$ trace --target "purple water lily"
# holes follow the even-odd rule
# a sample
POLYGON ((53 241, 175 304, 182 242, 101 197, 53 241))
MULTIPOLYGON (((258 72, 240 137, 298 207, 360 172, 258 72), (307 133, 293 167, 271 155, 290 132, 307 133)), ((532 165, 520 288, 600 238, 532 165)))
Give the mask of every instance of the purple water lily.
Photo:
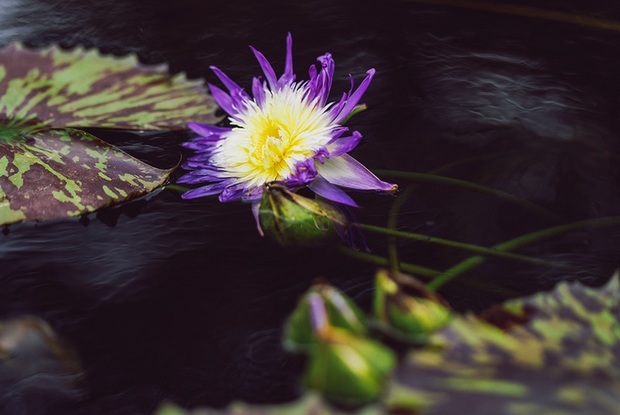
POLYGON ((329 52, 319 57, 320 71, 314 64, 309 68, 309 81, 296 82, 292 62, 292 38, 290 33, 287 37, 286 61, 283 75, 277 78, 274 70, 263 54, 251 47, 263 71, 265 80, 253 78, 252 89, 253 97, 249 96, 242 88, 216 67, 210 67, 227 89, 228 93, 213 85, 208 85, 213 96, 222 109, 228 113, 231 127, 226 127, 189 123, 188 127, 199 135, 184 145, 195 150, 197 154, 187 160, 183 167, 192 171, 179 179, 178 183, 207 184, 182 194, 187 199, 218 194, 221 202, 241 200, 253 202, 253 210, 256 215, 264 185, 275 181, 293 190, 307 186, 321 197, 355 207, 355 203, 340 187, 362 190, 395 191, 397 186, 380 180, 370 171, 347 153, 357 146, 363 135, 341 125, 354 109, 373 78, 375 70, 371 68, 357 89, 344 93, 338 102, 327 102, 331 88, 335 64, 329 52))

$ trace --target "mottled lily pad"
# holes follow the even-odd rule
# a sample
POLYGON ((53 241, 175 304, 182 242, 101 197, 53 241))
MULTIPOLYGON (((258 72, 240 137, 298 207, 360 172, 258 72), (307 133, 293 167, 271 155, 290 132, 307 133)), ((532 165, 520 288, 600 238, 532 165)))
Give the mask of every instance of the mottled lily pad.
POLYGON ((78 48, 66 52, 55 46, 42 50, 29 50, 19 45, 14 44, 0 50, 0 120, 18 120, 23 123, 61 127, 93 127, 131 129, 184 129, 188 120, 204 123, 213 123, 219 120, 214 114, 217 106, 211 96, 207 94, 202 81, 189 81, 181 74, 174 76, 168 74, 166 65, 148 66, 140 64, 135 54, 124 57, 105 56, 95 49, 89 50, 78 48))
POLYGON ((96 50, 77 49, 64 51, 56 47, 35 51, 14 44, 0 50, 0 225, 26 220, 41 220, 79 215, 143 195, 162 185, 171 171, 153 168, 89 134, 71 127, 96 127, 100 128, 174 130, 183 129, 187 121, 213 123, 220 120, 214 114, 217 107, 201 81, 189 81, 182 75, 170 76, 165 65, 147 66, 140 64, 135 55, 123 57, 104 56, 96 50))
MULTIPOLYGON (((590 288, 577 283, 561 283, 553 291, 511 301, 480 315, 470 314, 456 317, 445 327, 429 338, 430 343, 422 348, 414 348, 405 354, 392 378, 385 397, 371 405, 355 408, 350 413, 384 413, 460 415, 465 412, 478 415, 543 414, 568 415, 616 415, 620 406, 620 275, 616 274, 607 285, 601 288, 590 288)), ((262 406, 235 404, 224 410, 198 409, 186 412, 172 406, 162 407, 157 415, 249 414, 282 415, 303 413, 334 414, 341 413, 309 392, 301 400, 288 405, 262 406)))
POLYGON ((470 413, 482 414, 552 413, 557 414, 615 414, 620 406, 620 281, 616 275, 608 285, 600 289, 589 288, 577 283, 561 283, 550 293, 541 293, 529 298, 508 302, 502 308, 480 317, 472 315, 457 318, 435 336, 434 343, 439 347, 412 351, 396 375, 398 384, 405 385, 413 393, 429 393, 435 396, 434 403, 423 413, 436 414, 461 414, 465 406, 470 413))
POLYGON ((80 215, 117 202, 130 199, 148 193, 164 183, 171 171, 154 168, 132 157, 115 147, 81 130, 66 128, 62 129, 46 129, 29 133, 8 145, 0 143, 0 196, 0 222, 7 223, 28 220, 42 220, 80 215))
MULTIPOLYGON (((298 415, 302 414, 325 415, 345 415, 352 412, 331 406, 315 394, 309 393, 300 399, 291 403, 280 405, 250 405, 240 402, 231 403, 227 408, 218 410, 207 408, 186 411, 172 404, 164 404, 156 411, 155 415, 264 415, 298 415)), ((377 405, 375 406, 369 405, 355 412, 359 415, 376 415, 385 414, 384 409, 377 405)))

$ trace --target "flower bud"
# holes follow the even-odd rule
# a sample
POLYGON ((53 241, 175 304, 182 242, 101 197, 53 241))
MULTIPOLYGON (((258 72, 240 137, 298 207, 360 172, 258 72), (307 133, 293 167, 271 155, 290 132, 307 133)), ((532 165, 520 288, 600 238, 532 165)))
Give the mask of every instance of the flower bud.
POLYGON ((388 378, 396 363, 395 354, 387 347, 380 343, 365 337, 354 334, 342 329, 331 327, 319 336, 317 344, 311 350, 305 377, 305 385, 310 389, 318 391, 331 401, 346 405, 361 405, 377 399, 382 395, 388 378))
POLYGON ((383 270, 379 270, 376 277, 374 305, 374 316, 381 328, 396 336, 415 341, 424 339, 433 332, 441 328, 449 322, 452 315, 448 305, 439 295, 429 290, 420 282, 411 276, 397 272, 383 270))
POLYGON ((259 208, 259 222, 262 229, 265 234, 283 246, 316 246, 330 239, 335 239, 338 230, 347 227, 347 221, 345 215, 336 207, 322 200, 310 199, 290 191, 284 186, 272 183, 265 186, 259 208))
POLYGON ((363 335, 367 333, 366 323, 364 315, 351 299, 334 287, 324 283, 313 285, 300 300, 297 306, 286 322, 284 332, 284 346, 290 350, 306 350, 317 342, 317 338, 331 327, 337 327, 358 335, 363 335))

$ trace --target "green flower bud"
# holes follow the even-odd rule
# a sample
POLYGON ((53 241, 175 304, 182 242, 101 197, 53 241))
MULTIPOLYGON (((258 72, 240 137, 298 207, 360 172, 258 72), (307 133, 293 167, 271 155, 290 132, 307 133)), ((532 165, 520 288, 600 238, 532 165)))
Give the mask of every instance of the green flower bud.
POLYGON ((365 316, 350 298, 334 287, 324 283, 313 285, 299 301, 295 309, 286 322, 284 332, 284 346, 290 350, 307 350, 316 343, 319 336, 331 327, 338 327, 355 334, 362 335, 366 334, 367 330, 365 316))
POLYGON ((310 199, 290 191, 284 186, 276 184, 269 184, 265 186, 259 208, 259 222, 264 234, 284 246, 316 246, 330 239, 336 239, 337 233, 336 228, 344 229, 347 225, 346 217, 338 208, 322 200, 316 199, 310 199))
POLYGON ((381 328, 399 337, 404 337, 411 340, 422 340, 435 331, 446 325, 450 320, 452 315, 449 307, 445 301, 437 294, 428 290, 423 284, 414 278, 405 274, 383 270, 379 270, 376 277, 374 307, 374 316, 381 328))
POLYGON ((389 375, 395 366, 396 362, 395 354, 389 348, 378 342, 337 328, 330 328, 321 334, 316 345, 311 351, 305 378, 306 387, 320 392, 329 400, 346 405, 361 405, 380 398, 384 390, 389 375))

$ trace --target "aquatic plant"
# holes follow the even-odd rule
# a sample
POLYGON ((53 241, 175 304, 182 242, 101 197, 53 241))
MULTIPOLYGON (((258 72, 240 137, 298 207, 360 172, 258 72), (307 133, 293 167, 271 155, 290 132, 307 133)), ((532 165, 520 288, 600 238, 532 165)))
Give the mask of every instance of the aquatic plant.
POLYGON ((352 198, 337 186, 360 190, 395 191, 398 186, 380 180, 363 165, 348 154, 360 141, 363 135, 342 125, 355 109, 375 74, 375 69, 368 70, 367 75, 357 88, 343 94, 339 101, 328 103, 335 67, 331 54, 327 53, 317 58, 320 70, 313 64, 309 70, 309 80, 297 82, 293 72, 292 39, 290 33, 287 38, 285 71, 278 79, 274 70, 263 54, 250 46, 264 73, 264 80, 254 77, 252 84, 253 98, 218 68, 210 67, 229 92, 209 83, 210 90, 220 107, 228 113, 230 125, 223 127, 192 122, 187 126, 199 135, 184 145, 196 152, 182 167, 192 171, 181 177, 177 182, 202 185, 183 194, 184 198, 189 199, 219 194, 219 200, 225 202, 243 200, 251 203, 256 218, 265 184, 276 182, 292 190, 307 186, 319 196, 345 205, 356 206, 352 198))
POLYGON ((214 115, 216 106, 212 98, 206 93, 201 81, 188 81, 184 75, 170 76, 165 65, 149 66, 140 64, 136 56, 115 57, 102 55, 99 51, 80 48, 67 51, 55 46, 39 50, 30 50, 19 44, 12 44, 0 50, 0 178, 0 225, 23 221, 38 221, 79 216, 144 195, 162 186, 173 169, 154 168, 80 128, 106 128, 136 130, 179 130, 185 128, 185 120, 191 118, 205 122, 216 122, 220 119, 214 115))

